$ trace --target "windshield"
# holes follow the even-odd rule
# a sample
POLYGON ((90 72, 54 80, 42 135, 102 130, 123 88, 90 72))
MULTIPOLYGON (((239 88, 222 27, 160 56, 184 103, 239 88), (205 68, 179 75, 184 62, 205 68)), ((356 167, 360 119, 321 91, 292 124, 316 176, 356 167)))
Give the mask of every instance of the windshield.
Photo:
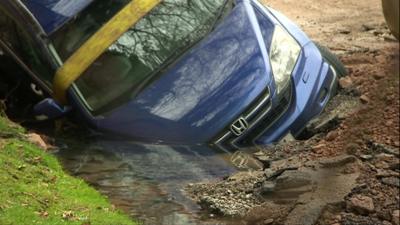
MULTIPOLYGON (((163 68, 172 62, 194 44, 203 38, 214 26, 216 22, 226 10, 231 8, 231 1, 221 0, 164 0, 155 8, 122 36, 101 55, 75 83, 77 88, 88 107, 95 112, 104 112, 131 99, 141 88, 163 68)), ((131 0, 113 0, 114 4, 105 3, 99 0, 93 3, 77 17, 75 21, 71 21, 68 25, 58 32, 52 37, 53 43, 62 60, 66 60, 75 51, 106 22, 126 4, 131 0)))

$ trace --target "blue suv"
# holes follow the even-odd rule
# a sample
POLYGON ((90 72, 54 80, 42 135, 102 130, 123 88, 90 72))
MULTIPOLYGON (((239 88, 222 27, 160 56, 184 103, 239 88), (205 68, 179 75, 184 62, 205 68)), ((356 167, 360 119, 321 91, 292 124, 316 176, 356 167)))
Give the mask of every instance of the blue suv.
POLYGON ((148 0, 75 0, 2 0, 0 4, 0 48, 30 75, 34 84, 42 90, 44 100, 35 106, 37 118, 42 120, 56 118, 71 110, 92 127, 101 131, 130 137, 137 141, 174 144, 210 144, 225 149, 233 149, 255 144, 266 144, 279 141, 287 135, 297 136, 309 121, 320 114, 335 92, 338 78, 345 74, 345 69, 338 59, 325 48, 316 45, 292 22, 278 12, 261 4, 256 0, 166 0, 162 1, 148 0))

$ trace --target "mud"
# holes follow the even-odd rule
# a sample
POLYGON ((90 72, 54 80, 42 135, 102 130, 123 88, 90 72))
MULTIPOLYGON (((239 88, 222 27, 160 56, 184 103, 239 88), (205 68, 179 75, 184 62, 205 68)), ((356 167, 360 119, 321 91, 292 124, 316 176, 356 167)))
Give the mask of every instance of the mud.
POLYGON ((254 171, 246 171, 235 174, 221 181, 214 183, 207 183, 193 184, 187 187, 186 191, 192 199, 196 200, 200 206, 210 214, 234 218, 236 224, 265 224, 265 221, 272 221, 271 224, 315 224, 323 211, 327 206, 340 204, 343 200, 357 185, 356 181, 360 174, 360 167, 361 163, 356 157, 345 155, 332 158, 323 158, 316 160, 308 156, 312 149, 305 147, 310 142, 292 142, 298 150, 295 154, 282 154, 282 149, 292 144, 272 146, 267 149, 260 150, 253 154, 254 159, 271 159, 270 166, 264 170, 254 171))

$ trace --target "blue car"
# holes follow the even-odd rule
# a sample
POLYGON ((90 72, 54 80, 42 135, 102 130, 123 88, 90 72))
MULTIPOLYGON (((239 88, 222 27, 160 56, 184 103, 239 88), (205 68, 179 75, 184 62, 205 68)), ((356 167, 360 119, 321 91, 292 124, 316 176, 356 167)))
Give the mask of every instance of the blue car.
POLYGON ((33 86, 43 99, 35 107, 37 118, 42 120, 58 118, 70 111, 90 126, 103 132, 126 136, 141 142, 194 145, 206 143, 224 149, 234 149, 255 144, 267 144, 279 141, 287 135, 297 137, 309 121, 321 113, 336 90, 338 77, 345 75, 345 69, 338 59, 325 48, 314 43, 292 22, 280 13, 263 5, 256 0, 138 0, 134 1, 128 0, 1 0, 0 5, 0 49, 21 66, 32 79, 33 86))

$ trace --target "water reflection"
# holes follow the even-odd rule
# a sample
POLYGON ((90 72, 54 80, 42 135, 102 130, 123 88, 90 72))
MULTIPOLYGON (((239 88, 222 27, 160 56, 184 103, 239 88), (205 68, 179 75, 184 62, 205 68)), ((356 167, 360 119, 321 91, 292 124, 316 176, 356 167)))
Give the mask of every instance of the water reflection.
POLYGON ((208 224, 192 216, 200 210, 197 205, 183 195, 182 188, 189 183, 220 178, 228 175, 235 171, 234 167, 229 163, 229 155, 223 154, 213 150, 206 146, 172 146, 145 144, 116 140, 101 140, 93 137, 89 142, 86 138, 83 142, 76 139, 59 139, 58 142, 63 146, 57 154, 67 169, 73 175, 79 176, 95 187, 101 192, 109 197, 112 203, 134 217, 142 220, 144 224, 177 225, 208 224))

